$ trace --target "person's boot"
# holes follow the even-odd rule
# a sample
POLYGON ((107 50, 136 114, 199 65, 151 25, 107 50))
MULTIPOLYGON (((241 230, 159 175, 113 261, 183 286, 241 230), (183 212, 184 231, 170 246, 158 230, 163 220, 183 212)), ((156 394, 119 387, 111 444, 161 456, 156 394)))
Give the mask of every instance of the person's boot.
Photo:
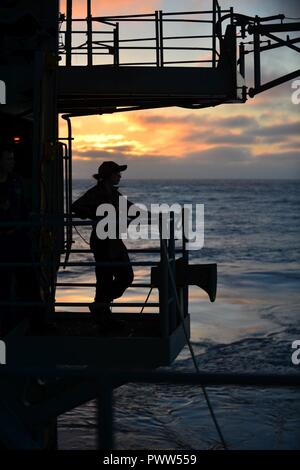
POLYGON ((105 302, 95 302, 90 304, 89 308, 91 312, 95 317, 97 324, 101 327, 108 329, 118 329, 127 327, 124 321, 117 320, 113 318, 111 310, 109 306, 109 303, 105 302))

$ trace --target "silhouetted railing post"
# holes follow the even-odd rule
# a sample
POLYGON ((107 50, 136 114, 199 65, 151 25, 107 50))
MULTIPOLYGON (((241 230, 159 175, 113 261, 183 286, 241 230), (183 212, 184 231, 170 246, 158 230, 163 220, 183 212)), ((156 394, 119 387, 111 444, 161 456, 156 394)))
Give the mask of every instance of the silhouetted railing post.
POLYGON ((72 174, 72 125, 71 120, 69 115, 63 115, 62 118, 66 120, 68 133, 67 140, 67 146, 66 165, 65 170, 68 181, 66 184, 66 208, 69 208, 69 213, 67 210, 67 218, 68 224, 66 229, 67 239, 66 238, 67 245, 67 249, 70 250, 73 242, 72 237, 72 229, 73 231, 72 222, 71 212, 72 200, 72 194, 73 188, 72 183, 73 179, 72 174))
POLYGON ((160 65, 160 52, 159 27, 159 12, 157 11, 155 11, 155 37, 156 47, 155 45, 156 53, 156 66, 159 67, 160 65))
POLYGON ((162 215, 160 212, 159 217, 159 222, 160 244, 160 253, 161 257, 160 266, 159 292, 159 305, 161 332, 162 336, 165 337, 169 335, 169 317, 168 313, 169 307, 169 300, 168 277, 169 277, 168 270, 168 261, 166 247, 166 241, 163 237, 163 232, 162 215))
MULTIPOLYGON (((185 221, 187 216, 188 218, 188 211, 187 214, 184 207, 182 210, 182 251, 183 259, 187 265, 189 261, 188 249, 187 251, 187 249, 186 245, 187 241, 185 233, 185 221)), ((188 312, 188 295, 189 297, 188 289, 188 285, 186 285, 186 286, 182 288, 182 298, 183 310, 184 316, 187 316, 188 312)))
MULTIPOLYGON (((253 35, 254 39, 254 88, 257 89, 260 87, 261 83, 261 73, 260 52, 260 34, 258 29, 256 28, 253 35)), ((257 17, 256 19, 256 24, 258 27, 260 23, 257 17)))
POLYGON ((159 14, 159 27, 160 45, 160 66, 163 67, 164 65, 164 54, 163 35, 163 13, 160 9, 159 14))
POLYGON ((244 78, 245 76, 245 47, 243 43, 241 43, 239 47, 239 69, 240 73, 244 78))
MULTIPOLYGON (((174 226, 174 219, 175 215, 173 211, 170 214, 170 236, 168 249, 169 261, 173 278, 176 280, 176 274, 175 253, 175 249, 174 226)), ((176 302, 175 298, 176 294, 175 292, 171 292, 172 299, 169 306, 170 320, 169 325, 172 332, 176 327, 177 322, 177 318, 176 311, 177 311, 176 302)))
POLYGON ((91 0, 87 0, 87 64, 90 68, 93 64, 93 52, 92 33, 92 13, 91 0))
POLYGON ((66 17, 66 30, 65 39, 66 59, 66 66, 71 66, 72 64, 72 0, 67 0, 66 11, 67 16, 66 17))
POLYGON ((212 38, 212 65, 214 69, 216 66, 216 27, 217 9, 217 0, 213 0, 213 11, 212 38))
POLYGON ((119 50, 119 23, 116 23, 116 24, 115 28, 113 32, 114 50, 114 65, 118 66, 120 62, 120 60, 119 55, 120 57, 119 50))
POLYGON ((234 11, 233 7, 230 7, 230 22, 232 26, 234 23, 234 11))

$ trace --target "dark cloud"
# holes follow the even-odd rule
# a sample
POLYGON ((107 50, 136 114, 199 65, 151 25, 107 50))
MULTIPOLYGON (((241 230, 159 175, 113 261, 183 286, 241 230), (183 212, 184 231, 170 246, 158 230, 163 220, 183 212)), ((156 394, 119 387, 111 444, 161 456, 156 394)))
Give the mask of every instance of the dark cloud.
POLYGON ((220 146, 205 150, 201 152, 194 152, 189 154, 184 160, 189 164, 196 164, 201 165, 206 162, 213 163, 217 165, 221 165, 225 162, 229 164, 233 163, 240 162, 250 161, 251 157, 251 152, 247 149, 242 149, 232 148, 225 146, 220 146))
POLYGON ((272 153, 268 153, 260 154, 258 160, 262 163, 260 164, 265 164, 267 160, 272 161, 272 163, 281 164, 291 163, 296 164, 299 166, 298 171, 300 170, 300 152, 296 150, 297 151, 291 151, 272 153))
POLYGON ((242 115, 237 115, 228 118, 218 119, 217 122, 220 127, 231 128, 239 128, 252 127, 257 125, 257 121, 253 117, 242 115))
POLYGON ((179 121, 182 122, 183 120, 183 118, 178 117, 174 116, 168 117, 169 116, 155 115, 148 115, 150 116, 144 115, 146 116, 140 117, 140 120, 144 123, 148 124, 171 123, 179 121))
POLYGON ((280 135, 273 135, 261 136, 257 135, 257 140, 256 138, 257 143, 264 144, 269 144, 269 145, 273 144, 277 144, 279 145, 288 143, 286 141, 287 138, 289 138, 282 135, 278 134, 280 135))
POLYGON ((203 115, 194 116, 190 115, 186 116, 179 116, 169 117, 157 115, 149 116, 141 118, 144 124, 152 123, 165 125, 166 124, 182 124, 183 128, 188 123, 192 124, 190 131, 181 137, 180 141, 190 143, 195 142, 213 144, 222 144, 243 145, 247 145, 255 143, 256 137, 256 129, 259 129, 259 124, 255 118, 243 115, 237 115, 225 118, 224 117, 214 118, 203 115), (236 130, 239 129, 243 132, 237 133, 230 133, 230 130, 236 130))
POLYGON ((300 147, 300 142, 283 142, 281 146, 284 147, 285 151, 287 149, 293 149, 293 151, 299 151, 300 147))
POLYGON ((298 179, 300 178, 300 155, 299 151, 286 151, 288 152, 268 153, 262 154, 255 158, 255 162, 251 169, 255 177, 275 178, 298 179))
POLYGON ((203 114, 199 114, 195 115, 189 114, 190 115, 178 116, 146 115, 141 117, 141 121, 146 124, 169 124, 178 123, 183 124, 189 123, 198 126, 202 129, 206 127, 210 126, 212 130, 216 127, 233 128, 239 128, 252 127, 257 125, 257 121, 252 117, 247 116, 243 115, 235 115, 231 117, 219 117, 213 118, 203 114))
POLYGON ((159 114, 149 115, 145 114, 144 116, 139 116, 139 120, 145 124, 172 124, 176 123, 183 124, 189 123, 197 126, 202 125, 207 122, 207 116, 196 114, 189 114, 182 116, 175 115, 173 116, 169 115, 165 116, 159 114))
POLYGON ((246 148, 232 148, 225 146, 219 146, 200 152, 194 152, 187 155, 183 158, 177 158, 169 156, 157 156, 153 155, 141 156, 126 155, 121 152, 112 153, 108 152, 94 152, 93 159, 89 160, 74 159, 74 177, 90 177, 96 170, 99 164, 104 160, 113 160, 120 164, 127 164, 128 168, 124 176, 130 179, 134 178, 155 179, 171 179, 186 178, 190 179, 213 178, 268 178, 272 179, 291 178, 300 178, 300 153, 294 150, 274 153, 270 152, 255 156, 246 148))
POLYGON ((255 130, 255 134, 258 136, 283 136, 300 135, 300 122, 294 122, 292 123, 284 124, 261 127, 255 130))
POLYGON ((208 137, 206 141, 207 142, 214 144, 219 144, 244 145, 248 145, 254 143, 255 143, 255 136, 250 134, 249 135, 247 131, 240 134, 234 134, 220 135, 208 137))
POLYGON ((167 117, 165 116, 155 115, 153 116, 143 117, 143 122, 148 123, 159 123, 163 124, 182 123, 183 126, 188 122, 193 123, 197 127, 193 127, 191 131, 182 138, 183 141, 192 142, 200 142, 226 144, 238 144, 245 145, 255 143, 257 137, 269 138, 273 142, 279 142, 286 139, 290 136, 296 136, 300 135, 300 121, 284 124, 269 125, 262 127, 256 119, 250 116, 242 115, 237 115, 226 118, 209 118, 206 116, 201 117, 199 116, 167 117), (222 134, 222 129, 240 129, 243 131, 237 134, 232 133, 222 134))
POLYGON ((242 149, 223 147, 217 147, 200 153, 188 155, 186 161, 188 170, 183 173, 183 177, 192 177, 193 174, 195 178, 265 178, 276 179, 285 178, 287 179, 300 178, 300 152, 292 151, 277 153, 267 153, 257 156, 252 155, 248 149, 242 149))

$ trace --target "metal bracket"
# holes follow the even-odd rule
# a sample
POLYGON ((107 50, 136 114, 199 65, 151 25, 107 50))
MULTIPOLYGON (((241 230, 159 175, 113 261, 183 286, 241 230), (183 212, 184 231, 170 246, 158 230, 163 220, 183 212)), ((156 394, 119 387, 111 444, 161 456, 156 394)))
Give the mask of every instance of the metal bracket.
MULTIPOLYGON (((207 264, 202 264, 190 265, 182 258, 180 258, 175 261, 176 283, 176 287, 184 287, 190 285, 196 285, 208 293, 211 302, 214 302, 216 298, 217 286, 217 263, 207 264)), ((151 287, 159 287, 161 283, 161 267, 159 262, 158 266, 151 268, 151 287)))

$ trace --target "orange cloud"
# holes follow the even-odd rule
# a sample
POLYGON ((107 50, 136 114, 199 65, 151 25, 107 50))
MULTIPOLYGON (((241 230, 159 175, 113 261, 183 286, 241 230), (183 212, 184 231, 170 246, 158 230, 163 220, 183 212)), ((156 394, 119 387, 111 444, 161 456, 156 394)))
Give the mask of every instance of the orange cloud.
MULTIPOLYGON (((92 0, 92 16, 119 15, 131 13, 131 14, 140 13, 147 13, 151 12, 161 4, 161 0, 147 0, 147 2, 138 2, 135 0, 92 0)), ((73 17, 81 18, 85 18, 87 14, 87 4, 86 0, 73 0, 73 17)), ((60 8, 62 12, 66 12, 66 0, 62 0, 61 3, 60 8)))
MULTIPOLYGON (((74 139, 73 147, 74 157, 81 159, 90 159, 98 155, 120 155, 131 158, 137 158, 146 156, 183 159, 190 153, 201 152, 220 147, 247 149, 254 155, 258 155, 268 150, 271 144, 274 152, 279 152, 285 144, 292 148, 299 146, 298 120, 290 119, 283 121, 279 108, 277 113, 273 111, 273 115, 263 115, 244 112, 245 108, 233 106, 191 112, 180 109, 173 109, 157 110, 80 118, 74 118, 74 139)), ((66 131, 62 127, 60 135, 66 135, 66 131)))

